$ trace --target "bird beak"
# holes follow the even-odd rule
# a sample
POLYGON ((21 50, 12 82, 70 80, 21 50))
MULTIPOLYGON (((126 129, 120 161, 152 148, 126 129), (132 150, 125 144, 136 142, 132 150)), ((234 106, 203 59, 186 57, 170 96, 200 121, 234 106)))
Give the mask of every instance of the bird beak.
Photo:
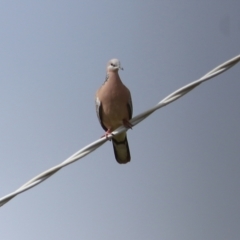
POLYGON ((124 70, 122 67, 119 67, 119 69, 124 70))

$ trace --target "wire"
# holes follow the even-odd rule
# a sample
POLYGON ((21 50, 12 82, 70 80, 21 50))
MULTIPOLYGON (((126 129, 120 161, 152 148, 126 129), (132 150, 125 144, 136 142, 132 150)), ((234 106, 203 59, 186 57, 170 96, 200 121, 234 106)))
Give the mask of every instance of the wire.
MULTIPOLYGON (((28 190, 33 187, 41 183, 48 178, 54 174, 62 168, 82 158, 95 150, 103 144, 108 140, 112 138, 112 134, 116 135, 124 131, 129 130, 123 126, 120 127, 111 133, 108 138, 104 137, 86 146, 75 153, 67 159, 58 165, 55 166, 38 175, 30 180, 15 191, 5 196, 0 199, 0 207, 2 206, 16 196, 21 193, 28 190)), ((183 96, 189 92, 202 83, 222 73, 232 67, 240 61, 240 55, 235 57, 220 65, 209 72, 199 79, 189 84, 188 84, 172 93, 166 97, 155 106, 148 110, 132 118, 130 122, 135 126, 155 111, 165 106, 183 96)))

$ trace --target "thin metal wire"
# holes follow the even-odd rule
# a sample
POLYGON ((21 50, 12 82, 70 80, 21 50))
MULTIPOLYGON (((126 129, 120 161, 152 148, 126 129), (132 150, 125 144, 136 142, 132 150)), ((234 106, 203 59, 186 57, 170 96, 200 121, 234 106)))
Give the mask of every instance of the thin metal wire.
MULTIPOLYGON (((176 100, 195 88, 195 87, 208 80, 222 73, 232 67, 240 61, 240 55, 235 57, 220 65, 209 72, 199 79, 189 84, 188 84, 172 93, 165 98, 152 108, 132 118, 130 122, 135 126, 155 111, 176 100)), ((58 171, 62 168, 82 158, 95 150, 107 141, 107 140, 112 138, 112 135, 109 135, 107 139, 104 137, 88 145, 80 150, 58 165, 55 166, 38 175, 30 180, 15 191, 5 196, 0 199, 0 207, 12 199, 12 198, 21 193, 28 190, 33 187, 41 183, 48 178, 58 171)), ((123 126, 120 127, 111 133, 114 135, 116 135, 124 131, 129 130, 123 126)))

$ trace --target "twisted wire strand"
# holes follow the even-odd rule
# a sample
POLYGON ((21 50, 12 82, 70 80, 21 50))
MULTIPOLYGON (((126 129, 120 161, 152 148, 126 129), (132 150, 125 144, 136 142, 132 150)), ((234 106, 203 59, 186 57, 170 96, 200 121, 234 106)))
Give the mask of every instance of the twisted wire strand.
MULTIPOLYGON (((61 163, 47 170, 33 178, 19 188, 15 191, 5 196, 0 199, 0 207, 9 201, 14 197, 23 192, 28 190, 33 187, 41 183, 54 174, 62 168, 82 158, 95 150, 102 145, 107 141, 112 138, 112 136, 128 130, 125 126, 120 126, 108 136, 108 138, 104 137, 91 143, 78 151, 61 163)), ((159 102, 157 105, 138 115, 131 119, 130 123, 134 126, 141 122, 155 111, 165 106, 183 96, 205 81, 206 81, 222 73, 232 67, 240 61, 240 54, 215 68, 209 72, 199 79, 188 84, 172 93, 159 102)))

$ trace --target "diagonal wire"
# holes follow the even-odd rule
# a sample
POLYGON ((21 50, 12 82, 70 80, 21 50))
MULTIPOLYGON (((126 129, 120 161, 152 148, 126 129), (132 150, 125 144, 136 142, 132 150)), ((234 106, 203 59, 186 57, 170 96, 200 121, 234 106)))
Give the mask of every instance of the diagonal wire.
MULTIPOLYGON (((130 122, 135 126, 155 111, 161 108, 183 96, 190 91, 202 83, 222 73, 232 67, 240 61, 240 55, 235 57, 220 65, 209 72, 199 79, 188 84, 172 93, 166 97, 155 106, 148 110, 132 118, 130 122)), ((112 138, 112 135, 108 135, 108 139, 104 137, 92 143, 81 149, 75 153, 67 159, 61 163, 49 169, 33 178, 19 188, 15 191, 5 196, 0 199, 0 207, 12 199, 12 198, 21 193, 28 190, 33 187, 39 184, 51 176, 62 168, 82 158, 95 150, 103 144, 108 140, 112 138)), ((129 130, 123 126, 121 126, 111 133, 114 135, 116 135, 124 131, 129 130)))

